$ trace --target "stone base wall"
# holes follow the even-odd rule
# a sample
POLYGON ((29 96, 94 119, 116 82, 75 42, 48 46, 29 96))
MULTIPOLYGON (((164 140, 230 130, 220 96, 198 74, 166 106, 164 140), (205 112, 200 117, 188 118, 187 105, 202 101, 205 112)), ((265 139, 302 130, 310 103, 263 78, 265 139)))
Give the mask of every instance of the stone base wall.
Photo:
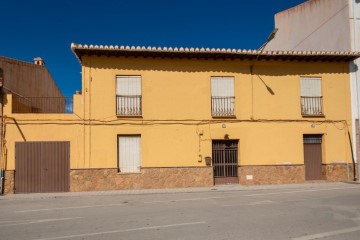
MULTIPOLYGON (((127 174, 119 174, 117 169, 77 169, 70 170, 70 191, 74 192, 83 191, 119 190, 132 189, 150 189, 173 188, 200 187, 206 187, 213 186, 213 167, 175 167, 173 168, 142 168, 141 173, 127 174)), ((277 184, 305 183, 305 165, 277 165, 275 166, 241 166, 238 168, 239 184, 246 185, 277 184)), ((323 180, 330 181, 348 181, 347 168, 346 164, 324 164, 322 168, 323 172, 323 180)), ((14 171, 5 171, 4 194, 14 194, 14 171)), ((353 165, 349 164, 350 181, 353 181, 353 165)))
MULTIPOLYGON (((348 164, 350 165, 344 164, 327 164, 322 166, 322 169, 323 179, 327 181, 353 181, 354 177, 353 170, 353 164, 348 164)), ((356 165, 356 171, 358 170, 356 165)))
POLYGON ((301 183, 305 183, 305 169, 303 165, 280 165, 278 166, 243 166, 239 167, 238 171, 239 175, 239 180, 240 184, 245 185, 250 185, 273 184, 280 184, 301 183))
POLYGON ((201 187, 213 186, 213 171, 212 167, 176 167, 174 168, 143 168, 140 173, 126 174, 118 173, 117 169, 86 169, 70 170, 70 191, 74 192, 83 191, 115 190, 132 189, 149 189, 172 188, 201 187))
POLYGON ((14 171, 5 171, 5 175, 4 190, 4 194, 13 194, 14 192, 14 187, 15 189, 14 182, 14 171))

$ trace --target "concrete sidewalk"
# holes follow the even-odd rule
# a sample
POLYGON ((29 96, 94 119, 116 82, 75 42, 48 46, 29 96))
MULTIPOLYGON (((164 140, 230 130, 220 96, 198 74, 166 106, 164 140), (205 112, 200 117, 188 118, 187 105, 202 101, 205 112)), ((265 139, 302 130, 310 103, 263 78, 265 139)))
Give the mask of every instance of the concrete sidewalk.
POLYGON ((124 195, 154 194, 181 193, 193 193, 212 192, 214 191, 219 192, 242 191, 265 190, 304 189, 331 188, 341 188, 347 186, 350 184, 359 184, 359 182, 308 182, 310 183, 298 184, 260 185, 251 186, 235 185, 224 185, 208 187, 194 188, 182 188, 160 189, 125 190, 98 191, 84 192, 72 192, 50 193, 42 193, 20 194, 12 194, 0 196, 0 200, 30 199, 58 198, 74 197, 87 196, 101 196, 124 195))

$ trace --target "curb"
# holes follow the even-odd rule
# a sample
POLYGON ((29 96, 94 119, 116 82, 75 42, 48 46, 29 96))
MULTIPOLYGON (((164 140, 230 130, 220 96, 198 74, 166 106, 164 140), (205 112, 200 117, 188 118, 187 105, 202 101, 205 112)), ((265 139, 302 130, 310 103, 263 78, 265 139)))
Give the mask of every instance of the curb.
POLYGON ((281 190, 288 189, 312 189, 320 187, 330 187, 339 186, 337 187, 345 186, 348 184, 360 184, 359 182, 308 182, 310 183, 292 184, 262 185, 242 186, 244 185, 222 185, 209 187, 193 188, 182 188, 160 189, 125 190, 94 191, 87 192, 43 193, 16 194, 12 194, 0 196, 0 200, 23 200, 28 199, 32 200, 37 199, 60 198, 76 197, 97 196, 105 196, 128 195, 139 195, 162 194, 192 193, 220 192, 247 191, 281 190))

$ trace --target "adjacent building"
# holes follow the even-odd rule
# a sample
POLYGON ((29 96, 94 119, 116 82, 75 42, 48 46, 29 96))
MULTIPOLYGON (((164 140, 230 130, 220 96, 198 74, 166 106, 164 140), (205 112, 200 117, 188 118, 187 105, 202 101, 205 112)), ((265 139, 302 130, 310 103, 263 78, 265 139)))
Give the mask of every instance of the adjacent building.
MULTIPOLYGON (((34 63, 26 62, 0 56, 0 115, 1 119, 0 124, 0 146, 3 146, 7 143, 3 141, 5 136, 5 128, 3 127, 6 120, 3 113, 3 108, 10 106, 6 99, 6 95, 9 94, 12 96, 12 112, 25 113, 30 113, 61 112, 65 110, 65 101, 63 96, 57 85, 45 65, 45 62, 39 57, 34 59, 34 63), (49 97, 52 99, 49 102, 49 97)), ((3 151, 5 147, 0 147, 0 195, 3 191, 4 183, 4 178, 9 179, 11 184, 13 176, 4 175, 4 170, 8 168, 5 160, 7 152, 3 151)), ((9 175, 11 172, 7 172, 9 175)), ((9 191, 7 188, 5 191, 9 191)))
POLYGON ((7 193, 107 190, 212 186, 216 184, 260 184, 299 183, 315 180, 335 181, 352 179, 351 128, 351 102, 349 74, 349 63, 360 55, 348 52, 261 52, 254 50, 106 46, 72 44, 71 49, 82 65, 82 91, 74 95, 74 113, 18 113, 12 108, 13 94, 6 94, 4 108, 6 133, 6 169, 8 176, 5 183, 7 193))
MULTIPOLYGON (((267 45, 266 50, 281 51, 349 51, 358 52, 360 44, 360 23, 359 19, 360 15, 360 1, 356 0, 308 0, 301 4, 280 12, 275 15, 275 27, 279 29, 275 38, 267 45)), ((351 98, 352 110, 352 133, 354 137, 353 146, 356 151, 354 151, 354 158, 359 160, 360 152, 360 131, 359 127, 360 105, 360 84, 359 61, 357 60, 350 63, 351 98)))

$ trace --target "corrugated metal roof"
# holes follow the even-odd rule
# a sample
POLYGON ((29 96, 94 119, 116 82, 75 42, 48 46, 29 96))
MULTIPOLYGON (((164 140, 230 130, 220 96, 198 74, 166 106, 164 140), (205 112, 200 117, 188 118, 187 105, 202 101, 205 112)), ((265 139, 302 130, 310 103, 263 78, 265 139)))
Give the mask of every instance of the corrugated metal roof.
POLYGON ((93 55, 104 56, 123 56, 146 57, 177 58, 213 59, 225 59, 258 60, 293 61, 312 61, 335 62, 348 62, 360 57, 360 52, 345 52, 333 51, 329 52, 325 51, 266 51, 262 52, 257 50, 214 48, 163 47, 143 46, 94 45, 80 44, 72 43, 71 48, 74 53, 81 63, 82 56, 89 56, 93 55))

